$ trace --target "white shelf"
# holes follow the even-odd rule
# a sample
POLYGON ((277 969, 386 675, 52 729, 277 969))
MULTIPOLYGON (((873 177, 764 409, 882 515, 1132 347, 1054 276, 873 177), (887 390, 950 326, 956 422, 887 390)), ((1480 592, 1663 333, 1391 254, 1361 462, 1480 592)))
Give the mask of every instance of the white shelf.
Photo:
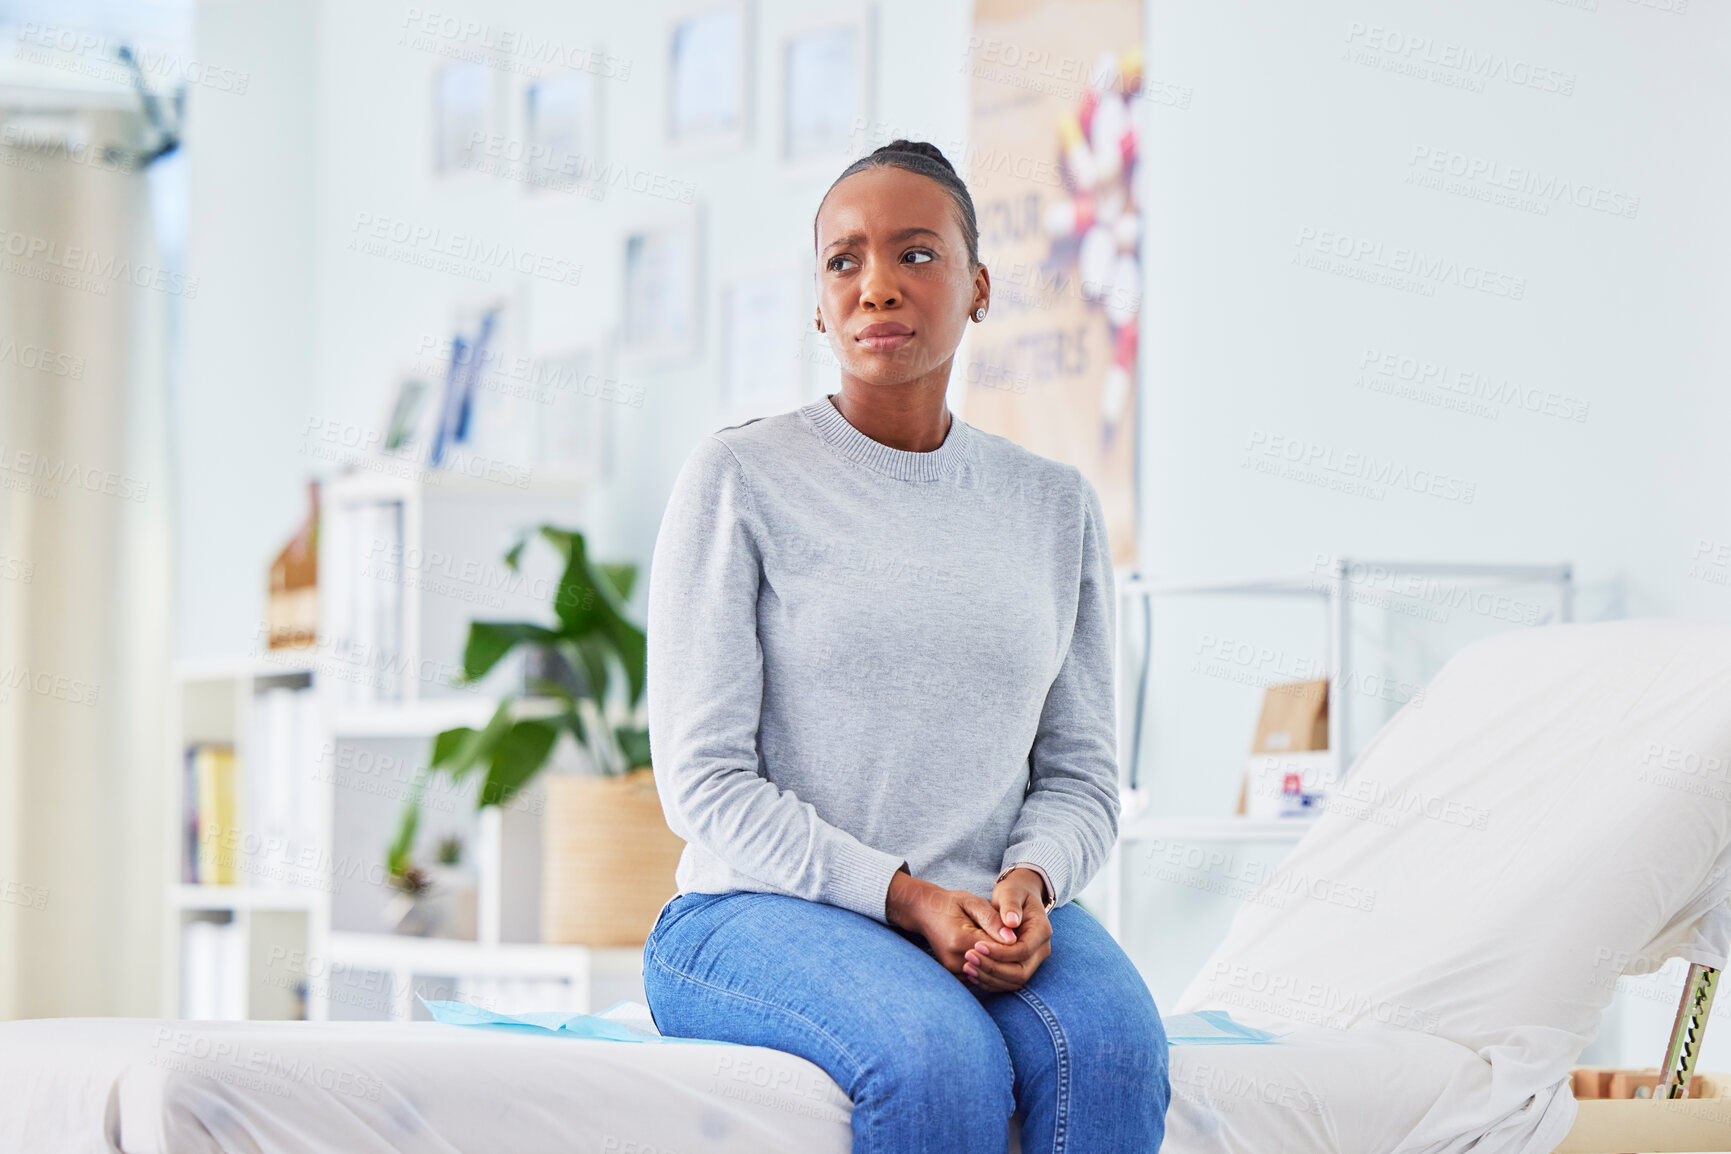
POLYGON ((340 708, 331 719, 331 733, 338 738, 379 737, 430 737, 444 730, 462 726, 477 728, 484 726, 496 710, 498 703, 484 698, 425 701, 404 705, 356 706, 340 708))
POLYGON ((179 884, 170 891, 170 903, 175 909, 212 911, 237 910, 305 912, 312 910, 317 896, 308 891, 237 885, 215 885, 179 884))
POLYGON ((581 946, 528 943, 506 943, 487 945, 468 940, 333 931, 329 936, 327 950, 332 960, 352 966, 375 969, 458 975, 529 976, 559 976, 588 973, 598 968, 632 973, 641 962, 642 949, 635 947, 601 949, 581 946))
POLYGON ((1315 824, 1315 818, 1292 818, 1254 819, 1242 817, 1202 818, 1162 817, 1145 817, 1120 824, 1120 840, 1165 839, 1194 842, 1297 841, 1315 824))
MULTIPOLYGON (((1123 575, 1116 580, 1120 628, 1137 616, 1128 612, 1130 602, 1139 601, 1146 648, 1152 651, 1155 636, 1154 605, 1156 599, 1181 596, 1297 597, 1311 600, 1325 610, 1324 665, 1329 683, 1327 723, 1336 781, 1345 776, 1354 759, 1351 694, 1340 687, 1350 684, 1354 583, 1399 575, 1478 583, 1543 583, 1557 586, 1556 620, 1567 623, 1573 614, 1573 574, 1571 564, 1511 564, 1373 560, 1335 556, 1308 572, 1266 573, 1237 578, 1173 581, 1123 575)), ((1123 842, 1140 839, 1170 839, 1187 842, 1297 842, 1317 819, 1190 818, 1154 815, 1145 811, 1148 800, 1141 780, 1121 782, 1120 835, 1105 869, 1105 928, 1120 939, 1127 918, 1123 842)), ((1124 636, 1114 641, 1114 692, 1118 707, 1117 762, 1124 773, 1138 754, 1134 719, 1138 702, 1125 700, 1130 680, 1124 636)), ((1144 652, 1141 660, 1152 662, 1152 652, 1144 652)))
POLYGON ((525 497, 553 497, 571 499, 582 497, 594 485, 590 475, 562 470, 556 472, 537 466, 531 468, 528 484, 522 485, 418 463, 408 459, 388 457, 368 457, 366 466, 341 475, 327 482, 329 498, 345 500, 383 500, 402 499, 407 493, 518 499, 525 497))
POLYGON ((293 649, 285 649, 254 657, 187 660, 175 662, 174 675, 180 683, 250 680, 260 678, 312 674, 314 658, 309 652, 293 649))
MULTIPOLYGON (((331 721, 332 734, 339 738, 384 737, 430 737, 445 730, 462 726, 481 729, 497 711, 498 701, 477 695, 472 697, 426 700, 404 705, 355 706, 339 709, 331 721)), ((564 708, 559 700, 520 700, 513 709, 513 717, 525 718, 553 716, 564 708)))
MULTIPOLYGON (((246 1013, 284 1014, 280 987, 260 988, 261 943, 309 958, 392 975, 390 1016, 407 1021, 416 1013, 413 996, 420 975, 458 977, 484 991, 490 979, 545 978, 568 985, 572 1007, 588 1007, 598 978, 609 987, 641 970, 642 947, 615 949, 500 942, 504 905, 504 814, 495 806, 479 811, 471 856, 477 867, 476 942, 334 930, 333 919, 368 930, 378 923, 330 895, 332 863, 382 849, 389 830, 354 828, 339 835, 341 808, 352 804, 336 762, 326 761, 312 778, 317 828, 304 835, 323 855, 300 891, 241 885, 187 885, 180 881, 186 849, 186 748, 192 741, 228 742, 244 767, 252 740, 284 741, 253 735, 249 720, 256 695, 269 686, 303 680, 317 707, 296 712, 298 757, 317 750, 322 759, 342 741, 429 740, 446 729, 483 727, 496 714, 504 676, 470 689, 450 686, 448 667, 423 664, 424 649, 452 662, 466 622, 476 616, 529 619, 545 610, 544 599, 515 585, 485 609, 438 589, 438 556, 457 552, 466 564, 529 525, 565 522, 589 486, 588 478, 539 470, 524 487, 444 470, 416 475, 411 462, 368 461, 321 488, 320 579, 321 629, 346 620, 344 596, 362 549, 355 507, 378 503, 400 505, 397 539, 377 578, 395 587, 399 602, 377 601, 401 620, 387 635, 395 674, 376 683, 392 687, 396 701, 380 701, 352 679, 362 665, 338 649, 263 650, 226 659, 180 662, 169 687, 168 739, 164 763, 168 796, 176 800, 163 814, 172 865, 164 882, 166 916, 162 995, 165 1017, 179 1016, 182 930, 196 915, 231 914, 236 934, 246 939, 245 961, 224 960, 225 971, 254 995, 246 1013), (304 914, 304 919, 268 917, 279 910, 304 914)), ((330 982, 308 981, 305 1008, 308 1018, 322 1020, 331 1012, 330 982)), ((557 699, 535 698, 516 704, 514 717, 554 717, 566 707, 557 699)), ((525 569, 539 580, 555 581, 559 571, 542 556, 525 569)), ((378 825, 382 808, 369 802, 360 825, 378 825)), ((512 869, 533 868, 513 857, 512 869)))

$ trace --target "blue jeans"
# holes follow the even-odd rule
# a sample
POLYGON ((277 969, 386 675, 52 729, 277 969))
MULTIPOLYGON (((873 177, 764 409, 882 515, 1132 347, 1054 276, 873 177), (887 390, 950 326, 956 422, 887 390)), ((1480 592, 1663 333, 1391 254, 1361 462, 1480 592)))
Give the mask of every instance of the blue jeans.
POLYGON ((842 908, 781 895, 738 891, 678 896, 664 908, 644 947, 644 983, 653 1018, 662 1033, 774 1048, 806 1058, 827 1072, 852 1101, 853 1154, 998 1154, 1006 1149, 1012 1112, 1021 1120, 1023 1154, 1153 1154, 1161 1145, 1169 1096, 1167 1040, 1147 986, 1119 946, 1090 914, 1072 903, 1053 910, 1051 954, 1022 989, 1008 993, 981 992, 942 967, 920 938, 842 908))

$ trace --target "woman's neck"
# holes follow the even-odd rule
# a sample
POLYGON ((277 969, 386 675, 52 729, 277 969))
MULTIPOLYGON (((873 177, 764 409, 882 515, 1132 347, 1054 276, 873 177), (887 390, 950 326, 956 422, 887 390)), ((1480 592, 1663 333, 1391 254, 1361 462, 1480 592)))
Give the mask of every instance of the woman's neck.
POLYGON ((844 381, 841 392, 830 395, 830 400, 850 425, 869 438, 891 448, 913 452, 931 452, 941 447, 949 433, 952 417, 947 408, 943 388, 911 383, 897 386, 849 385, 844 381))

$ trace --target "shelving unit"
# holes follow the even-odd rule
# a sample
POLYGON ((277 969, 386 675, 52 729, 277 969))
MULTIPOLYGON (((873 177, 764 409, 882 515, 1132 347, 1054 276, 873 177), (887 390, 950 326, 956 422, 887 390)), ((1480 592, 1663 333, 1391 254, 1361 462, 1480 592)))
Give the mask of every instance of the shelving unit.
MULTIPOLYGON (((1118 620, 1122 631, 1131 604, 1149 616, 1143 662, 1152 661, 1154 601, 1168 597, 1213 595, 1292 599, 1320 604, 1325 609, 1323 643, 1328 682, 1329 773, 1335 782, 1344 779, 1352 764, 1349 693, 1341 688, 1350 684, 1354 573, 1371 571, 1390 576, 1431 578, 1458 582, 1554 585, 1557 598, 1556 622, 1568 622, 1573 614, 1573 574, 1571 565, 1484 564, 1480 565, 1422 562, 1386 562, 1338 557, 1325 570, 1203 582, 1163 583, 1132 577, 1118 580, 1118 620)), ((1119 704, 1118 755, 1121 803, 1120 836, 1103 870, 1104 923, 1113 936, 1122 940, 1126 914, 1125 842, 1165 839, 1212 843, 1266 842, 1295 844, 1314 823, 1314 819, 1256 819, 1234 816, 1206 817, 1161 816, 1150 812, 1150 797, 1139 775, 1132 702, 1125 709, 1126 695, 1136 691, 1129 683, 1122 637, 1116 652, 1115 685, 1119 704)))
MULTIPOLYGON (((416 703, 411 705, 343 708, 335 712, 329 724, 333 737, 351 739, 405 737, 431 737, 446 729, 462 726, 481 727, 492 717, 497 707, 495 700, 478 697, 416 703)), ((513 717, 550 716, 558 710, 559 702, 519 701, 512 710, 513 717)))
POLYGON ((312 893, 296 890, 283 891, 243 885, 215 885, 177 884, 170 889, 170 906, 179 910, 222 911, 257 910, 284 912, 309 912, 316 903, 312 893))
POLYGON ((597 979, 635 980, 642 964, 640 949, 593 949, 589 947, 476 942, 377 934, 332 933, 327 942, 328 956, 333 963, 389 973, 393 998, 392 1017, 406 1021, 412 1013, 415 975, 428 974, 456 977, 522 977, 563 979, 571 983, 571 1001, 580 1008, 595 1008, 597 979))
MULTIPOLYGON (((508 939, 522 935, 524 900, 507 892, 506 875, 523 857, 519 837, 538 837, 538 816, 489 808, 476 812, 465 855, 475 874, 476 936, 471 940, 390 934, 342 922, 335 869, 360 854, 381 855, 389 831, 366 830, 359 845, 339 817, 360 798, 339 785, 338 754, 359 750, 376 759, 428 742, 442 729, 485 724, 517 671, 506 667, 471 692, 424 673, 454 667, 469 620, 478 617, 535 619, 551 611, 532 566, 520 582, 497 563, 509 538, 540 523, 571 524, 585 488, 580 478, 557 478, 518 488, 454 474, 418 479, 360 471, 327 484, 321 497, 319 645, 307 650, 268 651, 249 658, 185 663, 177 669, 170 695, 169 797, 173 873, 166 881, 167 930, 162 1002, 166 1016, 181 1017, 181 939, 187 921, 210 920, 240 927, 246 973, 228 976, 247 989, 246 1017, 290 1017, 300 1008, 294 987, 305 988, 305 1015, 316 1020, 353 1012, 336 978, 365 972, 388 979, 388 992, 366 999, 366 1013, 402 1020, 414 1014, 417 988, 427 977, 465 981, 540 979, 565 982, 567 1008, 591 1009, 602 988, 628 997, 640 981, 641 949, 591 949, 508 939), (232 743, 243 779, 247 754, 247 720, 255 692, 271 686, 299 687, 315 695, 316 732, 302 735, 303 746, 334 758, 311 777, 319 820, 317 866, 309 885, 189 884, 182 880, 185 756, 191 742, 232 743), (344 594, 355 583, 353 540, 344 541, 344 512, 369 503, 393 505, 402 536, 385 550, 368 541, 378 565, 358 577, 386 585, 384 604, 400 614, 400 636, 386 660, 405 674, 385 694, 357 693, 355 675, 369 665, 344 651, 344 594)), ((518 707, 527 716, 554 706, 529 700, 518 707)), ((378 808, 401 803, 393 797, 364 799, 378 808)), ((452 997, 451 990, 436 985, 427 997, 452 997)))
POLYGON ((273 951, 308 950, 321 920, 329 915, 323 893, 312 888, 248 884, 244 877, 236 884, 191 884, 182 880, 185 852, 183 820, 186 754, 191 743, 207 742, 232 744, 239 765, 248 753, 247 721, 254 694, 261 688, 310 684, 312 667, 296 655, 277 653, 267 659, 185 662, 175 667, 168 700, 170 745, 166 758, 170 860, 166 889, 161 999, 168 1017, 184 1015, 182 942, 189 922, 203 920, 231 926, 240 935, 244 972, 226 975, 241 992, 240 1009, 247 1018, 281 1019, 295 1016, 300 1008, 291 988, 255 983, 252 972, 259 957, 273 951))

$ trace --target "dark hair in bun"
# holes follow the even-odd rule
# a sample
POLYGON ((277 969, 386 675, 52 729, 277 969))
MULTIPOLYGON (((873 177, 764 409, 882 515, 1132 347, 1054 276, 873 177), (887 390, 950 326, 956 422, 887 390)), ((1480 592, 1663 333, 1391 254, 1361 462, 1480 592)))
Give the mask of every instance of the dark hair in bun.
MULTIPOLYGON (((969 191, 951 164, 937 147, 927 142, 897 139, 852 163, 832 184, 819 205, 819 213, 830 192, 844 179, 869 168, 895 167, 927 177, 937 182, 955 203, 971 267, 978 267, 978 227, 974 205, 969 191)), ((817 221, 814 213, 813 232, 815 254, 817 238, 817 221)))

